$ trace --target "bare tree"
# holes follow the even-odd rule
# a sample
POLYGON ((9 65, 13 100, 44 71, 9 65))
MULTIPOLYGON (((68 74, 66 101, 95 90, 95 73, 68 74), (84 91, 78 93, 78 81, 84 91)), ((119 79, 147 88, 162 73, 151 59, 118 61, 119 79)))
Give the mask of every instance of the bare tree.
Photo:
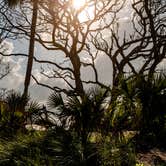
POLYGON ((136 75, 145 73, 149 75, 149 78, 151 78, 155 71, 157 66, 165 57, 166 42, 165 29, 165 19, 166 5, 165 1, 161 0, 153 1, 155 0, 134 0, 132 3, 128 2, 128 10, 131 12, 128 15, 128 29, 124 28, 124 24, 119 21, 123 16, 118 16, 114 22, 113 26, 109 27, 107 31, 110 33, 110 37, 104 38, 103 36, 103 32, 98 32, 93 39, 93 43, 97 49, 103 51, 110 59, 112 63, 113 71, 113 87, 118 86, 120 79, 125 75, 123 74, 128 73, 136 75))
MULTIPOLYGON (((48 50, 56 51, 60 55, 56 55, 55 60, 47 60, 50 58, 46 56, 44 60, 35 58, 33 59, 37 62, 49 65, 49 72, 42 68, 41 73, 45 76, 49 78, 60 78, 64 80, 64 81, 71 90, 76 92, 78 95, 83 96, 84 92, 83 83, 96 83, 102 86, 107 87, 99 81, 95 65, 95 61, 96 57, 90 49, 91 45, 90 43, 91 33, 104 30, 112 24, 115 18, 118 11, 123 7, 124 1, 120 1, 98 0, 88 0, 82 7, 81 5, 79 9, 75 9, 72 4, 72 1, 60 1, 41 1, 39 2, 38 13, 39 13, 37 22, 35 40, 42 46, 48 50), (81 67, 90 67, 94 72, 95 81, 86 81, 82 80, 81 75, 81 67), (84 56, 89 56, 90 64, 82 60, 84 56), (65 60, 62 62, 57 62, 60 57, 65 60)), ((23 6, 28 9, 16 12, 15 13, 15 22, 11 22, 10 20, 6 18, 4 13, 2 13, 6 20, 9 25, 7 28, 1 28, 11 35, 19 35, 19 37, 29 37, 30 35, 29 31, 30 23, 28 18, 26 12, 31 11, 30 6, 23 6), (12 31, 8 28, 11 27, 12 31), (19 15, 20 19, 17 19, 19 15)), ((54 90, 66 92, 66 90, 61 87, 48 85, 44 85, 43 83, 39 83, 37 79, 33 76, 37 83, 44 86, 54 90)), ((27 56, 24 54, 11 54, 14 55, 22 55, 27 56)))
MULTIPOLYGON (((55 70, 53 72, 53 77, 62 77, 69 86, 73 88, 73 85, 67 80, 74 80, 75 84, 74 90, 81 96, 84 95, 83 80, 81 80, 81 68, 82 64, 81 59, 81 53, 87 54, 93 58, 89 49, 88 48, 88 40, 91 36, 90 37, 90 33, 94 31, 99 31, 104 29, 108 26, 112 24, 116 14, 121 8, 123 6, 123 2, 117 1, 113 1, 101 0, 95 1, 89 0, 82 6, 78 9, 76 9, 72 6, 70 1, 58 1, 55 7, 54 5, 54 1, 47 2, 42 4, 42 7, 48 15, 46 19, 45 18, 46 23, 45 23, 47 31, 48 38, 45 40, 42 39, 40 34, 38 33, 37 41, 45 47, 45 48, 53 50, 60 50, 66 57, 71 64, 72 68, 70 70, 67 68, 63 68, 67 71, 62 71, 61 74, 55 70), (107 20, 107 24, 104 23, 104 20, 107 20), (81 18, 81 15, 84 15, 84 18, 81 18)), ((42 73, 46 76, 44 72, 42 73)), ((86 65, 84 62, 84 66, 86 65)), ((94 70, 94 66, 92 69, 94 70)), ((50 73, 49 76, 50 78, 50 73)))

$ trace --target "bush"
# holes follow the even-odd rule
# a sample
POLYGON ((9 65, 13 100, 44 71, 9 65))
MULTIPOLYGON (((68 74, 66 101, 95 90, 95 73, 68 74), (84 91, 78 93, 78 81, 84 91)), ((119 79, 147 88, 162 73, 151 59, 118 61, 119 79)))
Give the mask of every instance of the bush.
POLYGON ((104 166, 132 166, 136 164, 136 159, 134 147, 133 143, 129 140, 127 141, 120 133, 119 135, 115 137, 116 136, 107 137, 100 145, 99 149, 99 153, 101 157, 101 165, 104 166))

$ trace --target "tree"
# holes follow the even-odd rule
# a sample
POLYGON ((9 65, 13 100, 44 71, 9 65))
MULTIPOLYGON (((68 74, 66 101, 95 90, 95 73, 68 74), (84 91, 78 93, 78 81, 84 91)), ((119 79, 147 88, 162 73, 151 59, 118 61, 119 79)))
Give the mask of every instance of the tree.
MULTIPOLYGON (((28 89, 30 82, 32 69, 33 63, 34 52, 35 42, 35 34, 37 18, 38 4, 38 0, 33 0, 32 3, 33 7, 32 12, 32 18, 31 27, 30 38, 29 45, 28 60, 26 72, 24 85, 24 89, 23 96, 25 96, 25 98, 28 94, 28 89)), ((21 2, 23 1, 21 0, 5 0, 5 1, 8 5, 8 6, 12 8, 13 7, 17 5, 21 2)))
POLYGON ((132 2, 128 2, 127 7, 131 14, 133 11, 133 15, 128 15, 127 24, 121 21, 121 16, 117 17, 114 22, 112 26, 108 27, 108 32, 110 33, 110 37, 104 38, 102 31, 98 32, 96 36, 94 37, 92 41, 96 48, 104 52, 110 59, 112 63, 113 69, 113 79, 112 77, 113 87, 118 86, 121 79, 126 75, 139 75, 144 73, 148 73, 150 79, 153 75, 158 65, 161 61, 165 59, 165 48, 166 42, 165 44, 166 39, 165 32, 165 17, 164 13, 166 12, 165 2, 163 0, 153 1, 155 0, 150 1, 144 0, 135 0, 132 2), (124 24, 127 26, 128 23, 128 29, 124 28, 124 24))
MULTIPOLYGON (((70 2, 71 1, 57 1, 56 6, 54 1, 44 2, 46 1, 39 2, 38 12, 39 10, 38 24, 36 30, 35 41, 39 43, 44 49, 55 51, 57 55, 53 59, 49 60, 50 56, 45 56, 45 59, 34 57, 35 62, 43 64, 41 72, 42 76, 52 79, 61 80, 67 87, 63 87, 56 84, 47 83, 39 82, 34 74, 33 77, 37 83, 54 91, 68 93, 72 91, 83 97, 84 95, 84 84, 96 84, 109 90, 112 89, 116 91, 116 89, 124 75, 133 74, 138 75, 148 72, 150 77, 151 73, 153 73, 157 66, 165 57, 165 40, 163 19, 165 18, 160 16, 165 10, 164 1, 159 6, 159 2, 149 3, 145 2, 142 0, 133 2, 133 3, 122 1, 102 1, 104 0, 92 1, 90 0, 78 10, 74 9, 70 2), (96 59, 104 53, 110 60, 110 66, 112 66, 113 74, 110 73, 110 78, 112 78, 112 82, 107 86, 99 79, 99 74, 96 65, 96 59), (127 3, 131 3, 129 10, 134 13, 129 19, 130 30, 123 29, 123 24, 119 21, 121 17, 120 13, 122 8, 125 8, 127 3), (82 79, 82 69, 90 69, 93 73, 93 78, 89 80, 82 79), (83 21, 81 17, 84 13, 86 12, 83 21), (154 34, 156 34, 156 42, 154 42, 154 34), (137 66, 138 61, 142 63, 137 66), (152 20, 153 11, 155 13, 152 20), (108 34, 107 37, 103 34, 108 34), (113 85, 110 89, 111 83, 113 85), (84 60, 86 57, 87 61, 84 60)), ((26 28, 30 26, 26 13, 18 13, 15 14, 16 18, 21 15, 14 23, 6 19, 9 25, 14 29, 11 33, 9 28, 5 28, 5 31, 10 32, 10 34, 16 34, 24 38, 29 37, 29 33, 26 28), (26 26, 22 26, 24 22, 26 26)), ((28 12, 32 11, 26 5, 28 12)), ((24 54, 14 54, 17 55, 22 55, 27 56, 24 54)), ((116 95, 112 97, 116 99, 116 95)))
MULTIPOLYGON (((76 10, 72 5, 70 1, 57 1, 55 6, 55 1, 43 1, 39 3, 39 16, 35 39, 40 45, 48 50, 52 50, 58 52, 59 57, 49 61, 49 57, 45 57, 45 59, 41 60, 34 57, 35 62, 49 65, 49 70, 43 67, 41 72, 44 77, 51 78, 61 79, 67 86, 67 88, 63 88, 59 86, 41 83, 33 76, 37 83, 53 90, 60 91, 65 93, 68 92, 66 89, 70 89, 73 93, 74 90, 79 96, 84 96, 84 84, 97 84, 103 87, 107 87, 99 80, 97 71, 95 65, 96 58, 89 48, 91 44, 90 44, 89 40, 91 37, 91 33, 102 30, 111 25, 114 19, 116 14, 123 6, 124 2, 118 1, 99 0, 95 1, 89 0, 80 9, 76 10), (89 68, 94 74, 94 79, 89 81, 85 80, 82 80, 81 69, 89 68), (90 63, 83 61, 84 57, 88 57, 92 63, 90 63), (61 63, 55 61, 55 59, 59 59, 61 56, 64 61, 61 63), (108 20, 107 24, 103 23, 106 19, 108 20), (82 20, 81 15, 85 15, 82 20), (47 38, 43 37, 47 35, 47 38)), ((26 28, 30 26, 28 21, 28 19, 25 13, 21 13, 20 19, 16 19, 15 23, 7 21, 13 29, 13 33, 7 28, 4 29, 10 33, 19 35, 24 37, 29 36, 26 28)), ((20 15, 19 11, 16 16, 16 18, 20 15)), ((28 13, 30 9, 27 7, 28 13)), ((22 54, 14 54, 17 55, 24 55, 22 54)))
MULTIPOLYGON (((90 35, 93 31, 98 31, 106 28, 109 24, 110 26, 115 16, 115 13, 123 6, 123 2, 117 1, 105 1, 101 0, 97 1, 92 1, 90 0, 85 3, 85 5, 78 10, 74 9, 69 0, 63 3, 59 0, 56 6, 54 6, 54 1, 50 1, 42 4, 42 7, 48 15, 48 19, 44 19, 46 27, 38 35, 36 40, 43 46, 47 49, 52 50, 56 50, 60 53, 66 56, 66 61, 71 64, 72 68, 67 67, 66 68, 67 64, 64 59, 64 64, 61 66, 55 65, 55 69, 52 70, 48 75, 47 72, 42 71, 43 75, 49 78, 57 78, 61 77, 66 83, 71 90, 75 90, 79 96, 83 96, 84 92, 83 83, 86 83, 86 81, 83 81, 81 77, 81 67, 89 67, 93 70, 95 70, 94 64, 89 65, 86 61, 83 64, 81 56, 83 52, 87 56, 89 56, 94 62, 94 58, 89 49, 88 42, 90 35), (44 31, 47 35, 47 39, 45 41, 40 34, 44 31), (104 25, 103 20, 109 17, 106 16, 110 16, 106 25, 105 23, 104 25), (85 21, 80 18, 83 13, 86 12, 84 17, 85 21), (91 12, 89 8, 96 11, 91 12), (73 85, 73 80, 75 84, 75 88, 73 85)), ((96 75, 95 81, 87 82, 89 83, 93 83, 97 81, 100 84, 96 75)), ((44 62, 43 60, 39 62, 44 62)), ((49 61, 45 61, 46 63, 49 61)), ((54 65, 54 63, 51 64, 54 65)))
POLYGON ((26 76, 25 75, 24 89, 23 96, 27 96, 28 94, 28 90, 30 82, 32 70, 33 62, 34 53, 35 41, 35 36, 36 26, 38 10, 38 0, 34 0, 32 1, 33 5, 33 11, 32 16, 31 31, 29 45, 28 61, 27 65, 26 76))

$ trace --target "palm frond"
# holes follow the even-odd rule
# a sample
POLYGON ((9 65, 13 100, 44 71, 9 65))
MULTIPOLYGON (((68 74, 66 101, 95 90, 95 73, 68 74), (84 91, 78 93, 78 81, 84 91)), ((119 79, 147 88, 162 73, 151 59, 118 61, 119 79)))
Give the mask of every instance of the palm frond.
POLYGON ((30 99, 29 97, 24 97, 20 94, 22 93, 20 93, 13 91, 6 97, 5 103, 6 102, 9 108, 9 110, 13 110, 20 109, 18 110, 23 111, 24 108, 28 103, 30 99))
POLYGON ((51 94, 48 98, 47 104, 50 109, 54 109, 60 106, 64 105, 64 104, 61 94, 59 94, 55 92, 51 94))
POLYGON ((27 111, 32 113, 39 112, 37 111, 41 109, 41 107, 39 103, 35 101, 31 101, 28 105, 28 110, 27 111))
POLYGON ((76 96, 70 96, 72 97, 68 97, 65 104, 68 109, 73 110, 79 110, 80 106, 82 102, 80 98, 76 96))

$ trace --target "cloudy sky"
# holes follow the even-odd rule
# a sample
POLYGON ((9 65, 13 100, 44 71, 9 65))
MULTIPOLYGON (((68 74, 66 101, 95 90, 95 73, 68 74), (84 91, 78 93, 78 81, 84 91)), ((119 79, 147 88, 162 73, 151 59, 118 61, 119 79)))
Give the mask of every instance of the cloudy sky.
MULTIPOLYGON (((19 91, 22 92, 23 88, 27 59, 23 57, 8 57, 4 59, 6 60, 5 61, 9 62, 12 69, 9 75, 4 78, 4 79, 0 80, 0 86, 1 88, 14 89, 19 91)), ((111 84, 111 80, 112 70, 111 63, 108 57, 104 56, 104 54, 100 54, 97 59, 96 62, 96 66, 98 69, 99 76, 99 80, 101 80, 106 84, 111 84)), ((35 82, 32 79, 30 89, 30 94, 33 99, 37 100, 42 102, 46 100, 48 96, 51 91, 49 89, 42 87, 37 86, 35 82)), ((28 42, 24 40, 17 40, 11 41, 7 40, 9 41, 5 41, 8 53, 27 53, 28 47, 28 42)), ((129 21, 132 16, 132 12, 130 9, 130 4, 127 4, 125 8, 119 13, 120 17, 120 21, 122 25, 122 27, 129 30, 130 32, 130 26, 129 21)), ((36 43, 35 51, 35 55, 40 55, 40 57, 47 55, 51 60, 59 61, 59 63, 62 59, 61 58, 57 59, 57 52, 48 51, 42 47, 37 44, 36 43)), ((44 77, 41 77, 40 72, 40 67, 41 65, 35 63, 33 67, 33 73, 40 82, 46 83, 50 83, 50 80, 44 77)), ((93 73, 87 68, 82 68, 82 77, 84 80, 88 80, 92 78, 93 77, 93 73)), ((56 84, 61 86, 61 85, 65 86, 64 82, 60 80, 52 80, 51 83, 52 85, 56 84)), ((166 61, 163 61, 160 65, 161 69, 166 63, 166 61)), ((106 36, 108 37, 107 33, 106 36)))
MULTIPOLYGON (((9 62, 12 70, 11 71, 4 79, 0 80, 0 86, 1 88, 14 89, 19 91, 22 92, 23 88, 24 80, 25 76, 25 72, 27 60, 25 57, 5 57, 5 61, 9 62)), ((110 61, 108 57, 104 56, 104 54, 100 54, 96 61, 96 65, 98 69, 99 76, 99 80, 103 80, 101 81, 105 83, 108 84, 111 82, 110 76, 111 74, 111 70, 110 61)), ((46 100, 51 91, 49 89, 42 87, 38 86, 32 79, 30 87, 30 94, 32 98, 42 102, 46 100)), ((14 43, 11 41, 5 41, 6 44, 9 49, 8 48, 8 53, 26 53, 28 46, 27 48, 28 43, 25 41, 14 41, 14 43)), ((33 69, 33 73, 40 82, 46 83, 50 84, 50 79, 45 78, 47 77, 42 77, 40 73, 40 67, 41 65, 34 63, 33 69)), ((38 46, 36 46, 35 50, 35 54, 38 55, 47 55, 48 57, 48 52, 50 55, 54 55, 57 53, 53 52, 55 53, 49 51, 49 52, 42 47, 38 46)), ((88 80, 94 77, 93 73, 91 72, 89 68, 82 68, 82 76, 83 80, 88 80)), ((61 86, 65 86, 65 82, 58 80, 56 81, 55 79, 51 81, 53 86, 55 84, 61 86)))

